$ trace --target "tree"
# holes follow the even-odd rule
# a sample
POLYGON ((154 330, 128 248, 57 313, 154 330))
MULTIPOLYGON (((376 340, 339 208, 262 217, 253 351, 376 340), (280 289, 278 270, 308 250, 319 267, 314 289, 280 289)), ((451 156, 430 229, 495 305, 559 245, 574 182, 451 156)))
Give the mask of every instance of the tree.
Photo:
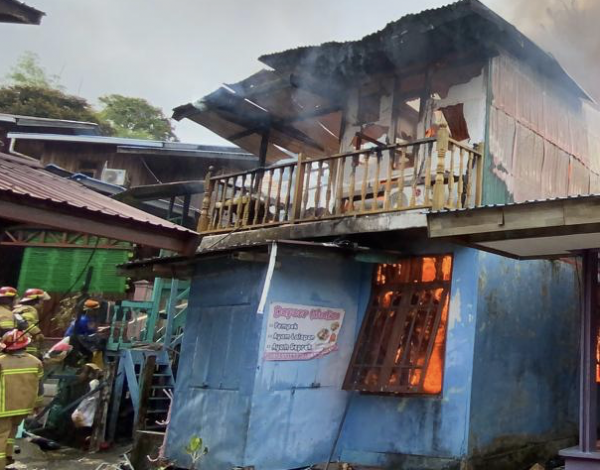
POLYGON ((55 75, 49 75, 39 64, 39 58, 34 52, 26 51, 19 59, 17 63, 11 70, 7 76, 8 82, 13 85, 21 86, 36 87, 48 89, 61 89, 59 82, 59 77, 55 75))
POLYGON ((27 116, 93 122, 99 124, 102 134, 112 135, 112 130, 109 124, 102 120, 87 101, 83 98, 67 94, 60 90, 45 87, 22 85, 16 85, 0 88, 0 112, 27 116))
POLYGON ((147 101, 141 98, 128 97, 117 94, 112 94, 98 98, 103 107, 98 116, 109 123, 115 131, 115 135, 122 137, 171 141, 177 141, 170 119, 165 116, 160 108, 153 106, 147 101))

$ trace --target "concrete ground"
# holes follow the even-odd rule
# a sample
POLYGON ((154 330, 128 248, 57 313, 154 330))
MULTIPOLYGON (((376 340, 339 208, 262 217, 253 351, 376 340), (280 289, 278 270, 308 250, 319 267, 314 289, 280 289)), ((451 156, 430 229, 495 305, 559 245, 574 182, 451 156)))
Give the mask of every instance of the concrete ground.
POLYGON ((21 449, 21 453, 15 456, 17 463, 11 467, 16 470, 115 470, 120 468, 117 464, 122 461, 121 456, 127 449, 120 447, 114 448, 107 451, 93 454, 74 449, 67 448, 63 448, 57 451, 47 452, 41 451, 37 445, 29 443, 26 439, 17 440, 17 444, 21 449))

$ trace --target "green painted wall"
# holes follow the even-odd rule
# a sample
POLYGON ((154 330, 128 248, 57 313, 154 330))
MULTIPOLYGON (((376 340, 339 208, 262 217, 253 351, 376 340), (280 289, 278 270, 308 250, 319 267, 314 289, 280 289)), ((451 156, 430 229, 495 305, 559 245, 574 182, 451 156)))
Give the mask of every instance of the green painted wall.
MULTIPOLYGON (((40 288, 50 292, 65 292, 70 289, 75 292, 80 290, 85 280, 86 265, 92 254, 93 249, 71 248, 28 247, 24 251, 18 286, 20 292, 32 287, 40 288)), ((124 293, 126 278, 117 275, 116 266, 125 263, 128 259, 129 251, 125 250, 105 249, 96 249, 89 265, 94 267, 92 278, 89 291, 95 293, 124 293)))

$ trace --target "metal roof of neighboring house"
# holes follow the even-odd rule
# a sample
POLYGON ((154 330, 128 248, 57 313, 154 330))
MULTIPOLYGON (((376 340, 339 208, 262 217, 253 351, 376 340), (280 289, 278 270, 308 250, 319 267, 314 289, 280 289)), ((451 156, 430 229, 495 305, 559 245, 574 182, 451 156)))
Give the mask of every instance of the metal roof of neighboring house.
POLYGON ((13 23, 24 24, 39 25, 43 16, 45 16, 45 13, 21 2, 16 0, 0 0, 0 23, 13 23))
POLYGON ((22 140, 34 140, 52 142, 65 142, 89 144, 112 145, 117 146, 117 153, 135 153, 172 155, 202 158, 247 159, 254 161, 257 157, 235 146, 215 146, 176 142, 159 141, 92 135, 71 135, 15 132, 10 132, 6 135, 9 139, 22 140))
POLYGON ((68 230, 94 234, 177 251, 189 251, 197 245, 199 238, 197 233, 135 208, 114 200, 89 189, 78 182, 60 177, 47 171, 37 161, 0 153, 0 217, 27 223, 55 227, 68 230))
POLYGON ((17 126, 30 127, 59 128, 91 130, 99 132, 98 124, 91 122, 58 119, 19 115, 4 113, 0 113, 0 123, 5 122, 13 124, 17 126))
MULTIPOLYGON (((81 184, 94 191, 107 196, 116 200, 121 200, 117 196, 124 193, 127 188, 100 180, 81 173, 74 173, 64 169, 57 165, 53 164, 49 164, 44 167, 45 170, 58 176, 76 181, 81 184)), ((145 211, 161 217, 168 214, 170 207, 173 213, 180 216, 183 212, 183 205, 178 202, 174 202, 172 209, 168 199, 156 199, 152 200, 139 201, 139 207, 145 211)), ((190 207, 191 212, 199 210, 191 207, 190 207)))

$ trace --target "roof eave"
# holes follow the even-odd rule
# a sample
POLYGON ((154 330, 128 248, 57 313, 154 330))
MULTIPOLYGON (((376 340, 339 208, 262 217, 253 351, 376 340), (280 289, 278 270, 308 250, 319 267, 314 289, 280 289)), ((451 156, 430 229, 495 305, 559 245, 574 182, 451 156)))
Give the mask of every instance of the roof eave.
POLYGON ((176 232, 172 230, 134 221, 120 220, 84 209, 69 207, 49 201, 42 201, 26 196, 17 196, 0 193, 0 217, 22 223, 46 226, 61 230, 80 232, 126 241, 147 246, 173 251, 184 254, 193 254, 200 241, 200 235, 192 231, 184 231, 176 232))

